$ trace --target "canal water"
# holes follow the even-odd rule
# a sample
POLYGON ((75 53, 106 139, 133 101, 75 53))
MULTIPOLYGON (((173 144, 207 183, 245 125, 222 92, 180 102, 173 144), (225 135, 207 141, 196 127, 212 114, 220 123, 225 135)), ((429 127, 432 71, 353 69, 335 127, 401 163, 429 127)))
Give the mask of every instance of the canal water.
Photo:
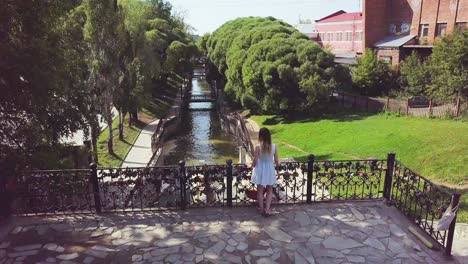
MULTIPOLYGON (((235 138, 222 130, 218 114, 211 103, 200 103, 190 103, 189 110, 182 110, 180 126, 175 134, 167 140, 164 146, 164 150, 163 161, 164 165, 171 165, 178 164, 180 160, 185 160, 187 165, 214 164, 225 164, 227 159, 232 159, 234 163, 238 162, 238 154, 237 145, 235 138), (211 108, 213 110, 206 110, 211 108)), ((194 78, 192 81, 192 95, 210 94, 211 90, 206 80, 194 78)))

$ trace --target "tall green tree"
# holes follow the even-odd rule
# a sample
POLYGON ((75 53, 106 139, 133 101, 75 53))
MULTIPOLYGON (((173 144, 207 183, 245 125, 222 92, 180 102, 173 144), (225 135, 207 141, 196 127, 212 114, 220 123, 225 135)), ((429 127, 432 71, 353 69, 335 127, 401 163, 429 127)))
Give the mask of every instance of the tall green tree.
POLYGON ((0 68, 0 160, 10 160, 5 164, 22 166, 26 164, 38 168, 44 168, 46 161, 38 159, 37 153, 59 147, 60 138, 71 134, 77 130, 86 128, 86 121, 83 116, 88 113, 86 97, 87 90, 82 84, 84 74, 82 70, 82 48, 71 45, 75 31, 71 32, 64 25, 68 13, 78 5, 77 1, 68 0, 60 1, 21 0, 17 1, 0 0, 0 68))
POLYGON ((408 95, 425 95, 429 93, 428 88, 431 83, 431 76, 429 64, 428 62, 422 60, 416 52, 414 52, 409 56, 401 63, 399 68, 401 76, 400 81, 400 85, 404 93, 408 95))
POLYGON ((281 113, 310 112, 325 104, 330 90, 335 89, 338 82, 335 78, 336 66, 334 62, 334 56, 329 52, 323 50, 317 44, 310 41, 306 36, 290 25, 272 17, 249 17, 239 18, 228 22, 218 29, 211 35, 203 37, 199 43, 201 51, 205 52, 210 61, 209 66, 209 79, 214 78, 226 83, 225 92, 231 99, 256 112, 273 113, 281 113), (219 73, 213 73, 212 63, 219 73))
POLYGON ((430 86, 429 93, 436 98, 445 99, 452 99, 458 95, 468 99, 468 31, 455 32, 443 38, 440 43, 438 43, 434 46, 431 58, 430 69, 432 77, 432 82, 430 86))
POLYGON ((359 58, 357 66, 353 69, 352 74, 354 89, 361 94, 366 95, 378 95, 386 92, 393 87, 393 80, 392 71, 389 64, 383 61, 379 60, 372 50, 366 50, 361 58, 359 58))
POLYGON ((86 15, 85 34, 85 39, 89 46, 90 50, 90 83, 95 90, 99 100, 99 108, 100 112, 106 121, 109 129, 108 148, 108 153, 113 154, 113 129, 112 124, 113 120, 112 111, 115 99, 114 95, 119 87, 119 79, 122 73, 119 62, 123 48, 124 25, 122 13, 120 12, 117 0, 85 0, 83 3, 86 15))

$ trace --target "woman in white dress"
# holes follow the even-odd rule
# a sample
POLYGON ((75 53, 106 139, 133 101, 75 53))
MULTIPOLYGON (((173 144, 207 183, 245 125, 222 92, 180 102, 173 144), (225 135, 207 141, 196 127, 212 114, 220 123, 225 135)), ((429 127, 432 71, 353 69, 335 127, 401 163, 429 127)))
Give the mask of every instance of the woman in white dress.
POLYGON ((257 210, 264 215, 267 216, 271 215, 272 187, 276 182, 276 177, 275 164, 279 166, 278 156, 278 152, 275 144, 272 144, 270 131, 266 128, 260 128, 258 140, 260 144, 255 147, 254 154, 254 159, 252 164, 253 168, 253 172, 251 182, 257 185, 257 197, 258 205, 257 210), (264 187, 267 191, 265 205, 264 204, 264 187))

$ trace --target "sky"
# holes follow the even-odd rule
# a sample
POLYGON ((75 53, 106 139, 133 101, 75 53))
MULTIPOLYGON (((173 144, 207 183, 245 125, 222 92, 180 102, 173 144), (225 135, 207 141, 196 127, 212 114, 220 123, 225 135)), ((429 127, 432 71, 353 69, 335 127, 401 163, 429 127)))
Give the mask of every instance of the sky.
POLYGON ((252 16, 272 16, 282 20, 292 25, 298 24, 299 18, 315 20, 326 16, 337 11, 342 10, 349 12, 355 12, 360 11, 361 4, 361 0, 168 0, 173 6, 175 10, 183 13, 187 23, 191 25, 194 29, 194 33, 201 35, 208 32, 212 32, 226 22, 239 17, 252 16))

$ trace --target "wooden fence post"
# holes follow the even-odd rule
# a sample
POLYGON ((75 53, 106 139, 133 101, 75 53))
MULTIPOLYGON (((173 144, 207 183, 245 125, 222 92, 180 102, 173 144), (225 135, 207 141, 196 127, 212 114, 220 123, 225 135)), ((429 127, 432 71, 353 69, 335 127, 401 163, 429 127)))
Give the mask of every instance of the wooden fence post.
POLYGON ((429 104, 429 110, 428 117, 431 117, 432 115, 432 99, 430 99, 429 104))
POLYGON ((406 107, 406 115, 409 115, 409 98, 407 98, 406 107))
POLYGON ((456 108, 456 115, 454 116, 458 117, 460 114, 461 98, 462 97, 457 97, 456 108))
POLYGON ((386 108, 387 112, 389 110, 390 104, 390 97, 387 97, 386 108))
POLYGON ((366 97, 366 112, 369 112, 369 97, 366 97))

